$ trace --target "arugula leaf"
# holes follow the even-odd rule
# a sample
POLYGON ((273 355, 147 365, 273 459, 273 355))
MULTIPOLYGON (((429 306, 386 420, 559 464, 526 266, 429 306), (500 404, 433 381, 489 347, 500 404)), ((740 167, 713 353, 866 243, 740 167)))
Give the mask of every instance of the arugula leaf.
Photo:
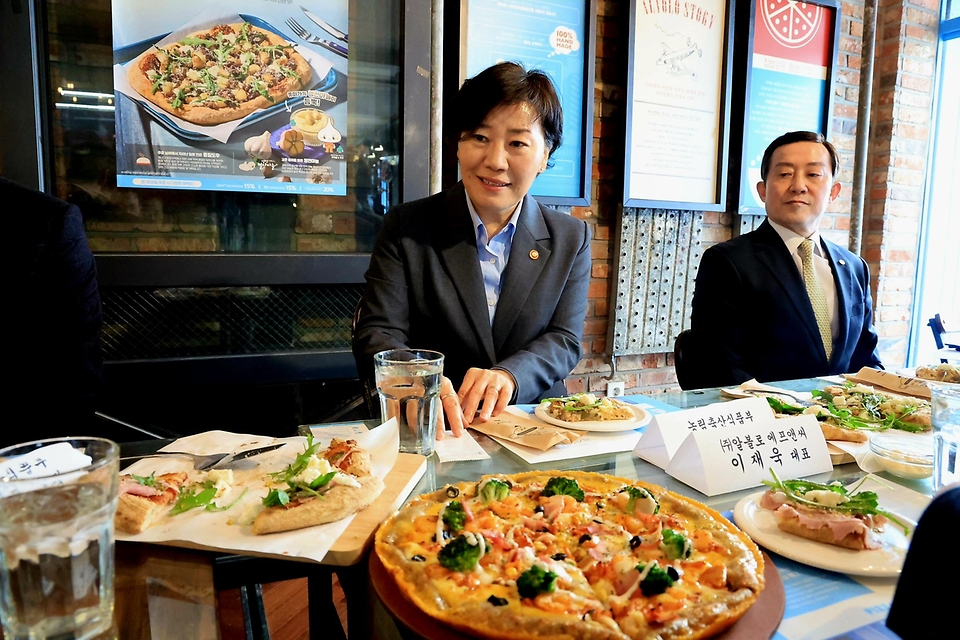
POLYGON ((879 507, 877 493, 870 491, 862 491, 854 493, 866 479, 866 476, 855 486, 849 490, 838 483, 823 484, 801 479, 780 480, 773 468, 769 469, 774 480, 763 480, 764 484, 785 494, 790 500, 808 507, 825 510, 830 510, 855 515, 882 515, 903 529, 905 534, 909 534, 909 528, 893 514, 879 507), (836 506, 828 506, 805 498, 805 494, 812 490, 829 491, 845 496, 848 501, 836 506))
POLYGON ((779 399, 771 396, 765 396, 768 404, 776 413, 785 414, 802 414, 805 408, 796 406, 786 403, 779 399))
POLYGON ((337 472, 335 470, 320 476, 309 484, 309 488, 315 490, 320 488, 326 485, 336 476, 337 472))
POLYGON ((179 41, 180 43, 192 46, 206 46, 212 48, 217 44, 216 42, 199 38, 191 37, 185 37, 179 41))
POLYGON ((217 490, 213 482, 208 480, 188 488, 182 489, 176 502, 170 511, 170 515, 177 515, 196 508, 205 507, 211 503, 216 496, 217 490))
POLYGON ((284 469, 280 471, 271 473, 268 475, 279 481, 290 483, 292 479, 301 474, 308 466, 310 461, 319 451, 321 447, 321 443, 315 442, 311 432, 307 437, 306 448, 296 458, 293 462, 284 469))
POLYGON ((156 472, 152 472, 150 476, 139 476, 131 473, 132 478, 138 483, 144 486, 155 488, 160 488, 157 481, 155 477, 156 472))
POLYGON ((283 506, 290 502, 290 497, 288 493, 281 489, 272 489, 267 495, 262 501, 264 507, 283 506))

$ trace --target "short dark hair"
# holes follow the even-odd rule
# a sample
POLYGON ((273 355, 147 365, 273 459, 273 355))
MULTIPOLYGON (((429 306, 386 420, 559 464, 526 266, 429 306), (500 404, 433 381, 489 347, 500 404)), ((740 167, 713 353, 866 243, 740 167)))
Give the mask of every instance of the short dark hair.
POLYGON ((832 176, 836 177, 839 170, 839 157, 835 147, 821 133, 806 131, 795 131, 783 134, 770 143, 763 154, 760 171, 761 179, 765 183, 769 171, 774 151, 779 148, 786 145, 798 142, 812 142, 822 144, 827 150, 830 156, 832 164, 832 176))
POLYGON ((501 62, 486 69, 464 82, 457 95, 453 112, 459 139, 479 128, 490 112, 499 107, 526 103, 532 106, 543 131, 549 157, 562 143, 563 116, 560 101, 552 81, 544 72, 537 70, 527 70, 520 64, 513 62, 501 62))

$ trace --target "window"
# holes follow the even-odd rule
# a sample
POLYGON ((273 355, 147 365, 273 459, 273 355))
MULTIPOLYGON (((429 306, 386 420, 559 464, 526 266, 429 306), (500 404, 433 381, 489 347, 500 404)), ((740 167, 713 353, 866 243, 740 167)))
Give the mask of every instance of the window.
POLYGON ((956 252, 960 236, 960 218, 955 213, 955 204, 960 198, 960 84, 955 81, 960 75, 960 2, 953 0, 947 3, 944 13, 948 18, 941 23, 939 62, 939 93, 937 98, 936 121, 929 186, 927 192, 918 292, 915 310, 909 362, 913 364, 926 364, 940 361, 935 357, 936 346, 926 321, 939 313, 949 331, 960 331, 960 253, 956 252))

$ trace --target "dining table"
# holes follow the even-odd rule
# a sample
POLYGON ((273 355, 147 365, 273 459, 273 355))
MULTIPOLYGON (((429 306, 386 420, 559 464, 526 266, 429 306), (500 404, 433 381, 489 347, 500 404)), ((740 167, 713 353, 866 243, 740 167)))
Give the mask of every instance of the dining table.
MULTIPOLYGON (((129 541, 117 543, 115 624, 110 637, 138 640, 220 638, 215 595, 222 589, 305 576, 310 577, 310 638, 329 638, 339 636, 339 621, 329 599, 330 571, 334 571, 345 585, 351 639, 374 637, 383 640, 421 636, 416 629, 410 629, 384 603, 370 579, 370 550, 376 527, 376 523, 361 532, 363 551, 347 565, 280 559, 246 557, 241 553, 179 548, 175 546, 129 541)), ((809 566, 766 550, 783 586, 785 601, 782 618, 761 636, 781 640, 817 640, 839 637, 857 639, 898 638, 883 625, 896 587, 897 577, 856 576, 809 566)), ((435 455, 428 457, 423 475, 404 499, 408 500, 452 483, 476 481, 486 473, 512 474, 532 470, 578 470, 602 473, 656 484, 701 502, 729 517, 738 501, 761 490, 762 486, 709 497, 670 476, 662 469, 626 451, 534 464, 528 463, 494 439, 471 429, 470 433, 489 458, 443 462, 435 455)), ((654 414, 694 408, 727 400, 719 388, 690 391, 672 390, 659 394, 626 396, 621 399, 647 408, 654 414)), ((912 496, 915 521, 933 492, 930 479, 908 480, 881 472, 874 474, 889 485, 912 496)), ((855 462, 833 466, 832 471, 809 477, 818 482, 840 481, 846 485, 866 475, 855 462)), ((787 391, 808 392, 831 383, 826 378, 771 383, 787 391)), ((125 455, 146 455, 170 441, 149 441, 122 445, 125 455)), ((250 638, 269 638, 269 629, 253 605, 250 638)), ((376 429, 379 421, 366 421, 365 426, 376 429)))

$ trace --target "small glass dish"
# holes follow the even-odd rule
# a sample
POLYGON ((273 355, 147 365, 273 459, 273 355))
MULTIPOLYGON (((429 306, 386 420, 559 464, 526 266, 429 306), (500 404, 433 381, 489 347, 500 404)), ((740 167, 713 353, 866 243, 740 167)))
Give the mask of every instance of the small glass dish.
POLYGON ((923 479, 931 476, 933 469, 933 452, 929 442, 912 438, 882 435, 871 437, 870 442, 870 449, 876 456, 884 470, 899 477, 909 479, 923 479))

